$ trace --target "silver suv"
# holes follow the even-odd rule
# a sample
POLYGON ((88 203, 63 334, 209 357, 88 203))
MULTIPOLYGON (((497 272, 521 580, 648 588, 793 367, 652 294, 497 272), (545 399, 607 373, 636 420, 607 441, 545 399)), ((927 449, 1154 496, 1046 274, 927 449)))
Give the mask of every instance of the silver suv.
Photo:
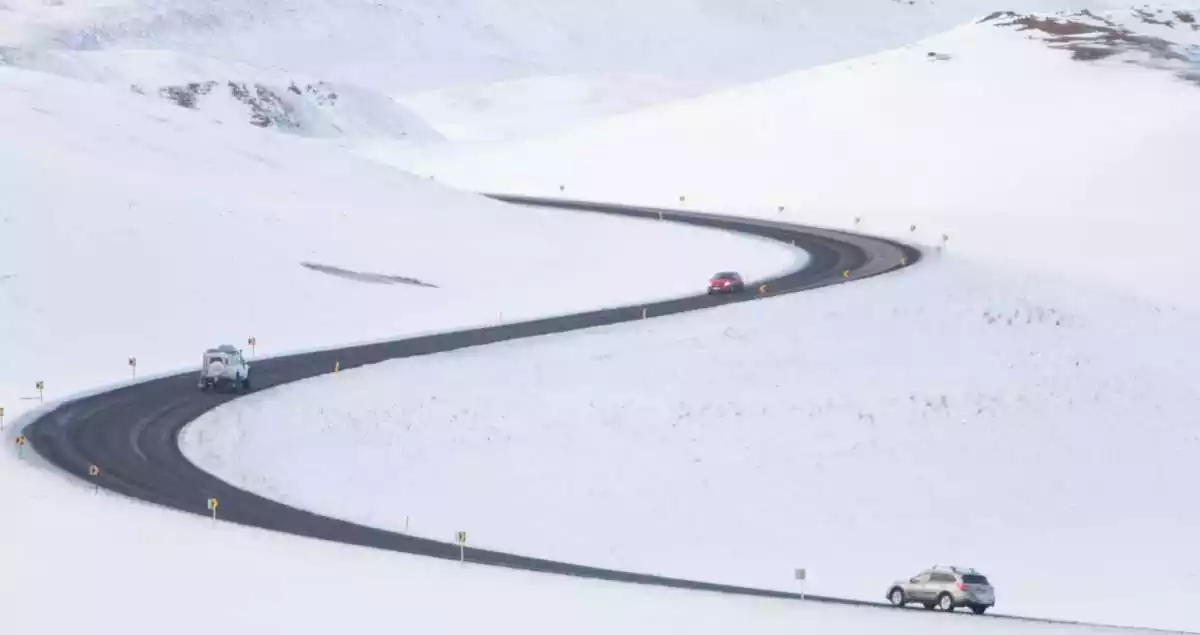
POLYGON ((959 607, 967 607, 977 614, 982 614, 995 604, 994 589, 986 577, 973 569, 950 566, 935 566, 909 579, 895 582, 889 589, 887 597, 892 605, 902 607, 910 603, 922 604, 927 608, 949 612, 959 607))
POLYGON ((206 391, 212 389, 229 388, 239 392, 250 391, 250 365, 244 358, 241 351, 230 345, 222 345, 215 348, 208 349, 204 353, 198 383, 200 389, 206 391))

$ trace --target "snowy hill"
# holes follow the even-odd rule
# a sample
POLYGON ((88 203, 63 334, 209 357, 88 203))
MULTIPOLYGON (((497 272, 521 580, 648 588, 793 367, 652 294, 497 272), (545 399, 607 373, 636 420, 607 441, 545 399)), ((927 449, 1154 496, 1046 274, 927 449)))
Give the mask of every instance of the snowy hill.
POLYGON ((1137 635, 1128 631, 962 619, 912 612, 869 611, 786 602, 755 600, 531 574, 371 551, 278 535, 164 511, 79 486, 57 475, 37 470, 6 452, 0 461, 6 512, 1 534, 14 545, 0 576, 0 595, 11 610, 5 632, 29 633, 102 632, 106 633, 208 635, 217 628, 229 633, 286 633, 310 635, 344 632, 378 633, 399 624, 414 630, 447 633, 518 630, 532 635, 688 632, 700 635, 722 635, 745 628, 766 635, 794 634, 798 624, 819 624, 828 635, 857 635, 875 632, 905 635, 1137 635))
POLYGON ((866 598, 881 597, 886 583, 940 561, 979 566, 997 581, 1005 611, 1196 630, 1188 599, 1200 593, 1200 562, 1189 545, 1200 524, 1190 500, 1200 458, 1195 377, 1196 263, 1187 258, 1195 222, 1190 159, 1200 139, 1200 90, 1187 77, 1196 34, 1182 17, 1163 25, 1152 11, 1057 16, 997 15, 904 48, 620 117, 561 135, 426 162, 427 173, 462 186, 549 194, 563 182, 575 196, 669 205, 682 193, 697 207, 848 227, 924 241, 935 257, 897 277, 650 323, 402 362, 310 382, 228 406, 186 431, 187 454, 223 478, 295 505, 379 525, 439 536, 468 524, 489 547, 653 572, 791 589, 791 567, 809 565, 816 589, 866 598), (300 468, 332 453, 355 458, 319 478, 300 468), (1113 580, 1161 580, 1139 591, 1113 580), (454 389, 463 382, 480 387, 467 396, 454 389), (413 389, 398 395, 383 388, 402 384, 413 389), (422 485, 396 491, 395 481, 422 485))
MULTIPOLYGON (((323 75, 360 84, 408 90, 562 73, 637 72, 738 82, 902 44, 997 9, 992 1, 972 0, 944 3, 923 0, 820 0, 799 4, 758 0, 731 3, 724 0, 667 0, 650 5, 634 0, 614 0, 602 6, 579 0, 526 0, 501 4, 488 0, 415 3, 393 0, 365 3, 352 0, 321 0, 299 4, 283 0, 256 0, 233 5, 207 0, 140 1, 136 0, 64 0, 49 6, 37 0, 10 0, 0 43, 10 47, 91 50, 165 48, 323 75)), ((1020 10, 1122 6, 1113 1, 1020 0, 1005 5, 1020 10)))
MULTIPOLYGON (((489 0, 439 2, 324 0, 299 4, 285 0, 259 0, 231 4, 204 0, 63 0, 47 5, 38 0, 8 0, 0 13, 0 55, 25 66, 77 75, 84 72, 61 57, 100 58, 83 66, 102 65, 114 76, 133 58, 167 54, 158 83, 165 86, 196 81, 248 81, 253 73, 285 74, 292 80, 354 86, 358 91, 418 104, 428 119, 451 123, 442 129, 453 136, 457 114, 465 110, 516 131, 556 130, 596 115, 626 111, 827 62, 904 44, 996 10, 991 0, 958 0, 948 3, 925 0, 812 0, 804 2, 702 0, 610 1, 600 5, 580 0, 528 0, 499 3, 489 0), (560 85, 536 92, 532 103, 518 79, 542 85, 542 77, 560 85), (197 64, 209 69, 202 77, 193 76, 197 64), (511 120, 513 112, 525 114, 518 122, 511 120)), ((1048 9, 1124 6, 1112 0, 1018 0, 1003 7, 1021 11, 1048 9)))
POLYGON ((1200 308, 1200 296, 1190 292, 1200 266, 1189 257, 1191 234, 1175 230, 1195 223, 1193 198, 1187 189, 1200 132, 1194 113, 1200 111, 1200 90, 1187 76, 1200 65, 1188 56, 1200 36, 1189 24, 1158 25, 1131 11, 1100 16, 1131 33, 1116 39, 1077 19, 1073 28, 1091 47, 1113 53, 1082 61, 1047 29, 1030 29, 997 16, 903 48, 613 118, 568 133, 419 163, 413 168, 457 185, 531 193, 554 191, 562 183, 580 198, 605 197, 648 204, 675 205, 682 193, 696 207, 862 229, 939 245, 948 235, 950 251, 1003 264, 1127 290, 1168 303, 1200 308))
POLYGON ((0 118, 6 125, 0 158, 0 341, 8 362, 0 367, 0 402, 12 417, 29 404, 36 381, 45 381, 50 399, 128 378, 127 358, 136 356, 142 374, 193 366, 205 347, 257 337, 260 354, 393 337, 397 335, 691 293, 708 272, 739 263, 753 275, 779 271, 799 261, 792 250, 716 232, 601 217, 509 207, 292 138, 238 123, 224 126, 165 103, 41 73, 0 68, 0 118), (324 273, 335 269, 419 280, 432 286, 370 284, 324 273))

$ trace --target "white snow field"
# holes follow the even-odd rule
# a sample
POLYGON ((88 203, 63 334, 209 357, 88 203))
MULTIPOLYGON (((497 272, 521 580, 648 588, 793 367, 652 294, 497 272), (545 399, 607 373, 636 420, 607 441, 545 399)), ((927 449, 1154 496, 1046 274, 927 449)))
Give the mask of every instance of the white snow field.
POLYGON ((0 148, 0 346, 0 403, 11 417, 36 401, 35 383, 42 380, 50 400, 131 377, 130 356, 142 375, 192 367, 204 349, 226 341, 243 347, 254 336, 258 355, 326 346, 697 293, 712 271, 740 267, 759 277, 803 264, 804 252, 765 241, 679 225, 504 206, 298 139, 246 126, 218 126, 206 116, 91 84, 23 70, 0 68, 0 114, 5 136, 0 148), (384 280, 356 277, 344 271, 398 277, 384 280))
POLYGON ((1200 475, 1197 306, 1190 238, 1196 226, 1190 186, 1200 129, 1200 88, 1187 80, 1187 56, 1152 56, 1160 37, 1173 53, 1197 41, 1182 18, 1172 28, 1129 13, 1096 18, 1133 29, 1130 36, 1083 34, 1115 55, 1096 61, 1077 60, 1042 31, 1017 31, 998 17, 908 47, 628 116, 488 153, 429 161, 427 173, 463 187, 570 195, 663 205, 686 193, 688 205, 899 235, 931 246, 929 260, 905 272, 839 287, 684 316, 380 365, 251 396, 213 412, 184 431, 186 455, 224 479, 300 507, 423 535, 446 536, 465 527, 477 545, 598 565, 778 588, 794 588, 793 568, 810 568, 810 591, 880 599, 890 582, 938 562, 977 566, 996 581, 1002 612, 1200 630, 1189 600, 1200 595, 1200 555, 1193 545, 1200 521, 1191 486, 1200 475))
POLYGON ((951 618, 914 611, 861 610, 588 581, 475 566, 349 547, 235 526, 162 510, 103 492, 96 493, 47 470, 32 469, 6 450, 0 458, 0 497, 4 505, 2 533, 6 547, 0 578, 0 605, 5 611, 5 634, 104 633, 206 635, 214 633, 259 634, 393 633, 401 627, 407 632, 471 634, 483 632, 545 634, 689 633, 720 635, 736 631, 785 635, 810 624, 830 635, 871 633, 969 635, 1097 635, 1131 631, 951 618))
POLYGON ((1033 277, 1021 281, 948 257, 899 275, 687 316, 385 364, 256 394, 219 408, 185 429, 182 444, 190 460, 231 483, 295 506, 382 527, 445 539, 466 528, 476 545, 587 564, 789 590, 794 567, 810 569, 810 591, 879 600, 890 582, 938 562, 977 566, 997 584, 1001 612, 1128 624, 1197 629, 1189 599, 1200 593, 1200 556, 1194 546, 1200 511, 1190 503, 1200 457, 1195 316, 1105 294, 1087 293, 1033 277), (1121 580, 1155 579, 1149 588, 1131 588, 1121 580))

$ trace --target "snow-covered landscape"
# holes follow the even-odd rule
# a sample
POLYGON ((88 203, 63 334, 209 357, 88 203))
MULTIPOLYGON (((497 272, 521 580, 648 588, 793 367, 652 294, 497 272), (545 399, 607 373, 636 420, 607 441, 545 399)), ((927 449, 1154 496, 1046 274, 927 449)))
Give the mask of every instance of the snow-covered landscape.
MULTIPOLYGON (((1200 108, 1200 89, 1184 77, 1198 65, 1115 45, 1115 56, 1092 62, 1075 60, 1038 31, 1024 31, 996 19, 970 23, 911 45, 597 122, 565 133, 457 156, 450 154, 416 163, 412 168, 451 184, 497 191, 550 194, 564 183, 572 196, 657 205, 677 204, 681 194, 696 208, 849 228, 917 241, 1004 266, 1138 291, 1162 302, 1200 308, 1192 283, 1200 264, 1188 257, 1190 235, 1170 229, 1192 221, 1196 209, 1187 193, 1200 131, 1193 116, 1200 108)), ((1115 12, 1111 19, 1142 37, 1173 42, 1176 57, 1200 44, 1200 31, 1184 23, 1169 28, 1127 12, 1115 12)), ((1064 18, 1081 29, 1096 19, 1064 18)))
POLYGON ((936 562, 970 563, 996 581, 1005 613, 1171 626, 1188 626, 1200 559, 1192 544, 1200 516, 1188 500, 1200 447, 1194 416, 1200 401, 1190 379, 1200 373, 1191 316, 1031 278, 1032 287, 949 257, 911 271, 836 288, 653 321, 644 328, 615 327, 409 360, 305 382, 238 400, 185 429, 184 452, 203 469, 267 497, 375 526, 441 538, 467 527, 476 545, 568 561, 793 591, 792 568, 808 567, 812 592, 878 600, 890 582, 936 562), (1163 588, 1129 589, 1114 580, 1162 579, 1163 588))
POLYGON ((249 127, 214 126, 169 105, 29 71, 0 68, 0 117, 7 123, 0 180, 0 301, 5 308, 0 337, 8 354, 0 372, 0 398, 15 415, 40 380, 53 397, 128 378, 127 358, 137 357, 139 372, 153 373, 193 366, 203 348, 227 341, 240 345, 255 336, 259 353, 273 353, 545 315, 692 293, 704 283, 703 271, 744 266, 750 275, 766 275, 801 265, 804 255, 786 247, 717 232, 579 214, 553 213, 506 205, 392 170, 345 153, 331 154, 292 137, 249 127), (394 285, 329 274, 338 270, 395 276, 394 285))
POLYGON ((881 0, 608 2, 459 0, 440 3, 260 0, 228 6, 196 0, 2 0, 0 10, 0 391, 8 450, 0 461, 1 540, 14 548, 0 572, 0 597, 14 632, 309 632, 386 630, 544 632, 1091 633, 1107 629, 752 599, 495 570, 296 538, 164 511, 66 478, 12 439, 32 417, 40 380, 49 401, 129 380, 131 355, 139 378, 193 366, 204 347, 256 337, 259 356, 691 295, 715 270, 736 269, 753 280, 804 265, 805 254, 781 244, 679 225, 504 205, 475 193, 500 192, 688 208, 847 229, 923 244, 929 256, 907 271, 820 290, 666 318, 379 364, 252 394, 213 410, 183 431, 184 455, 225 481, 300 508, 441 540, 467 529, 475 546, 620 569, 795 592, 794 568, 807 567, 809 592, 881 601, 888 584, 936 563, 976 566, 997 584, 997 613, 1200 631, 1188 601, 1200 594, 1195 482, 1200 461, 1196 261, 1188 257, 1196 209, 1191 184, 1200 131, 1200 2, 1135 7, 1104 1, 881 0))

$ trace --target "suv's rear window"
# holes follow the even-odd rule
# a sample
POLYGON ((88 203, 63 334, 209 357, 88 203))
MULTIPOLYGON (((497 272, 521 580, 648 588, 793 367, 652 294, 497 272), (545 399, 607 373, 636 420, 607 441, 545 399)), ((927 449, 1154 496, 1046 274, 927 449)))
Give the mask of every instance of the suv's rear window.
POLYGON ((989 584, 987 579, 985 576, 976 574, 965 574, 963 577, 963 582, 966 584, 974 584, 985 585, 989 584))

